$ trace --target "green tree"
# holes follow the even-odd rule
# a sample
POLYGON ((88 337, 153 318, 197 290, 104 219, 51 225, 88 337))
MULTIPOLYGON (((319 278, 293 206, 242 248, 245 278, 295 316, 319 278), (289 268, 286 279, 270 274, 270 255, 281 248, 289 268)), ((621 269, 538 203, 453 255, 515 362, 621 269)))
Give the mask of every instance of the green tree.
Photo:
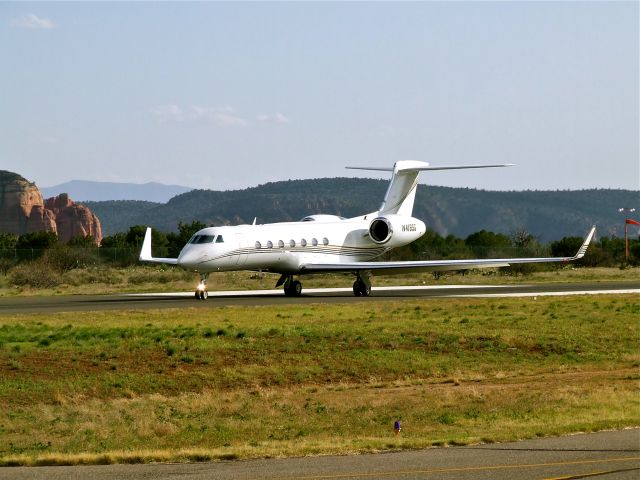
MULTIPOLYGON (((136 225, 130 227, 128 232, 126 234, 126 243, 130 246, 137 247, 141 247, 144 239, 147 227, 143 225, 136 225)), ((153 238, 153 234, 157 231, 153 229, 152 234, 152 240, 153 238)))
POLYGON ((475 256, 482 257, 492 257, 504 255, 511 247, 511 241, 509 237, 503 234, 487 231, 483 229, 483 230, 473 233, 466 238, 464 242, 471 249, 475 256))
POLYGON ((99 251, 100 257, 108 261, 117 263, 123 266, 135 264, 137 262, 139 252, 137 248, 132 246, 127 243, 127 234, 120 232, 113 235, 105 237, 102 239, 99 251))
POLYGON ((174 258, 178 256, 183 247, 196 232, 206 227, 206 225, 198 220, 195 220, 190 223, 183 223, 181 220, 178 224, 178 233, 169 233, 166 235, 168 243, 168 252, 169 256, 174 258))
POLYGON ((12 233, 0 233, 0 249, 12 249, 16 248, 16 245, 18 240, 18 236, 12 233))
POLYGON ((126 234, 121 232, 110 236, 103 237, 100 245, 104 248, 117 248, 124 249, 129 247, 126 234))
POLYGON ((605 237, 600 238, 600 244, 603 250, 607 252, 612 258, 614 264, 618 264, 625 261, 625 243, 623 238, 613 237, 605 237))
POLYGON ((582 238, 574 236, 570 236, 568 237, 564 237, 560 240, 551 242, 550 247, 551 252, 552 256, 557 257, 569 257, 575 255, 578 250, 581 246, 584 240, 582 238))
MULTIPOLYGON (((167 235, 164 233, 154 229, 152 233, 151 241, 152 245, 152 255, 160 257, 166 257, 168 254, 168 244, 167 235)), ((146 226, 142 225, 135 225, 130 228, 125 237, 128 245, 137 249, 141 248, 146 232, 146 226)))
MULTIPOLYGON (((511 233, 510 237, 512 245, 515 249, 515 256, 520 257, 534 257, 540 255, 541 247, 537 238, 523 227, 520 227, 511 233)), ((539 264, 529 263, 524 264, 515 264, 509 267, 509 271, 516 276, 519 274, 526 275, 540 269, 545 268, 539 264)))
POLYGON ((87 248, 96 246, 95 239, 90 234, 86 236, 77 236, 72 238, 67 244, 68 246, 73 247, 82 247, 87 248))
POLYGON ((54 246, 59 242, 56 233, 48 231, 41 231, 20 235, 16 245, 16 249, 46 249, 54 246))

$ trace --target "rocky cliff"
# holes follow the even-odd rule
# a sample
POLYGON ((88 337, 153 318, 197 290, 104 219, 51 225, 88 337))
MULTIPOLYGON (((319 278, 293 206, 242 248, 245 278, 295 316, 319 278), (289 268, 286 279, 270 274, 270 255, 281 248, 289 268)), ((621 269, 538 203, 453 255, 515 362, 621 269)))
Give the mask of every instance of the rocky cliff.
POLYGON ((69 199, 68 194, 62 194, 44 201, 41 193, 35 184, 12 172, 0 170, 0 232, 7 232, 19 235, 40 231, 51 231, 57 233, 60 242, 66 243, 74 237, 91 235, 98 245, 102 238, 102 233, 99 219, 88 208, 69 199))

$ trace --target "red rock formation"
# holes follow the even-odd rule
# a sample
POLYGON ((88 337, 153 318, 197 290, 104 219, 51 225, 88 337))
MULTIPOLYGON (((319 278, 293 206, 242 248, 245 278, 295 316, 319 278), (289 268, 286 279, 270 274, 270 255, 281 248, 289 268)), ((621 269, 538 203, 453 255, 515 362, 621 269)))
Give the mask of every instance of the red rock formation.
POLYGON ((45 208, 54 213, 56 219, 58 238, 61 243, 67 243, 73 238, 80 236, 84 237, 91 235, 98 245, 102 238, 100 220, 88 208, 69 199, 68 194, 64 193, 54 197, 47 199, 45 203, 45 208))
POLYGON ((35 184, 12 172, 0 171, 0 231, 14 233, 18 235, 40 231, 50 231, 57 232, 54 212, 45 212, 42 195, 35 184))
POLYGON ((87 207, 75 203, 64 194, 48 199, 45 203, 40 192, 35 184, 14 173, 0 170, 0 232, 7 232, 19 235, 40 231, 51 231, 57 233, 61 243, 66 243, 74 237, 91 235, 98 245, 102 238, 101 226, 98 218, 87 207))

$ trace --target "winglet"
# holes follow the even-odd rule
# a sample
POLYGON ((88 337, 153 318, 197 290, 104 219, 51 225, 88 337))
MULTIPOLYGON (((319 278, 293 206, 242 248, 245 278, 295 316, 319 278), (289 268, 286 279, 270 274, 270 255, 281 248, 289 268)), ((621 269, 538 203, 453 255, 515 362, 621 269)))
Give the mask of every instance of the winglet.
POLYGON ((139 257, 139 261, 158 263, 177 264, 177 259, 173 258, 156 258, 152 257, 151 245, 152 229, 149 227, 147 227, 141 250, 139 257))
POLYGON ((575 260, 583 258, 591 241, 592 240, 596 230, 596 226, 594 225, 591 229, 580 248, 575 256, 571 258, 571 260, 575 260))
POLYGON ((147 227, 140 254, 139 259, 141 261, 152 261, 151 242, 151 228, 147 227))

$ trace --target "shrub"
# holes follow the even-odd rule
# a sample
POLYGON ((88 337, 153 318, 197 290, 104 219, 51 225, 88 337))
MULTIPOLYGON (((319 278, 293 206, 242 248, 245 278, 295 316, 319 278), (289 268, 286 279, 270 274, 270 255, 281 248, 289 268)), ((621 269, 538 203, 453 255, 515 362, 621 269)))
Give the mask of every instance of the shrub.
POLYGON ((77 286, 102 283, 100 284, 116 285, 123 282, 123 276, 121 272, 113 268, 97 267, 92 267, 88 268, 81 268, 72 270, 64 273, 62 277, 64 282, 70 285, 77 286))
POLYGON ((74 248, 66 246, 57 246, 46 251, 42 259, 49 264, 52 268, 61 273, 69 271, 73 269, 78 268, 96 265, 99 260, 96 249, 74 248))
POLYGON ((59 273, 51 269, 47 262, 40 260, 30 262, 18 265, 12 270, 10 280, 14 286, 27 286, 35 288, 52 288, 61 284, 62 279, 59 273))
POLYGON ((14 259, 6 258, 0 258, 0 274, 4 275, 6 276, 11 268, 17 263, 14 259))

